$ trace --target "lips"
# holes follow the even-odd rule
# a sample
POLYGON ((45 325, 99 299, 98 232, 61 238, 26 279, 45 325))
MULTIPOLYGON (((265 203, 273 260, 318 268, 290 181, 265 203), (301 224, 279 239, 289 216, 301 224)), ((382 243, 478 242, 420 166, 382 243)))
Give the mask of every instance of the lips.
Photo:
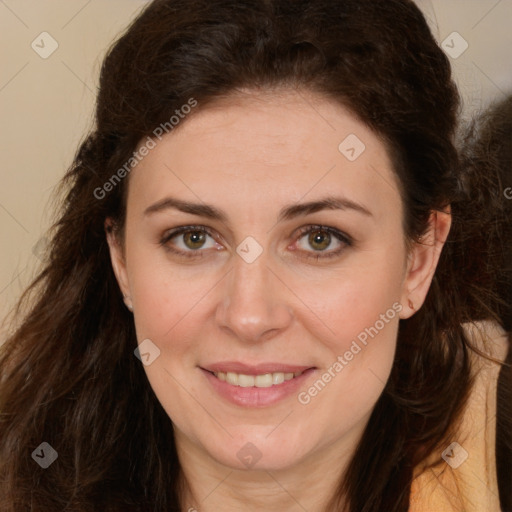
POLYGON ((286 398, 294 395, 315 370, 315 367, 274 363, 266 363, 255 365, 250 365, 237 362, 224 362, 204 366, 200 368, 215 392, 225 399, 239 406, 260 407, 270 406, 286 398))

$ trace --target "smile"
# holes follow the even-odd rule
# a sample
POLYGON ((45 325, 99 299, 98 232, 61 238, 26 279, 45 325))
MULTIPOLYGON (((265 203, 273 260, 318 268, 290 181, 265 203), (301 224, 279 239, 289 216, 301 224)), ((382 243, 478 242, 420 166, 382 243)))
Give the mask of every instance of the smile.
POLYGON ((249 365, 238 363, 218 363, 220 364, 209 365, 209 369, 199 368, 206 379, 208 385, 215 395, 228 402, 237 406, 258 408, 271 406, 284 400, 294 398, 316 371, 316 368, 304 366, 295 366, 278 363, 274 363, 255 365, 249 365))
POLYGON ((245 387, 251 387, 266 388, 281 384, 294 378, 302 375, 303 371, 283 373, 283 372, 268 373, 257 375, 252 375, 240 374, 232 372, 222 372, 212 372, 218 379, 234 386, 245 387))

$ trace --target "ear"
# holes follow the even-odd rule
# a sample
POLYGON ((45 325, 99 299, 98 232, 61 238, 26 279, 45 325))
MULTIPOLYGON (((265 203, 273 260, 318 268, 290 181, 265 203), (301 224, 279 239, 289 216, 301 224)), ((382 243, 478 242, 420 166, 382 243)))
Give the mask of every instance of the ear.
POLYGON ((408 258, 407 269, 403 285, 401 301, 403 308, 400 314, 400 319, 405 319, 411 317, 422 305, 429 289, 437 266, 442 249, 447 238, 451 225, 451 209, 449 205, 445 211, 432 211, 429 220, 429 226, 427 231, 420 241, 414 243, 410 251, 408 258))
POLYGON ((125 300, 131 297, 124 253, 124 250, 114 228, 114 221, 110 218, 106 218, 104 226, 109 249, 111 262, 116 279, 125 300))

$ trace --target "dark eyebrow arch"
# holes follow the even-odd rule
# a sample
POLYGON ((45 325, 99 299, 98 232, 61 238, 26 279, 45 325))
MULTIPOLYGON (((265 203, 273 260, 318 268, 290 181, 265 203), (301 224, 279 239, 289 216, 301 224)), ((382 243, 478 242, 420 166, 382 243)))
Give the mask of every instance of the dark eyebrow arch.
POLYGON ((319 200, 291 205, 282 209, 278 217, 278 221, 289 220, 302 215, 308 215, 323 210, 352 210, 373 218, 373 214, 363 205, 354 201, 341 197, 328 196, 328 197, 319 200))
MULTIPOLYGON (((278 222, 286 220, 290 220, 299 216, 311 214, 325 209, 332 210, 352 210, 370 217, 374 215, 364 206, 347 198, 330 196, 319 200, 303 203, 290 205, 283 208, 278 215, 278 222)), ((183 212, 227 223, 227 215, 223 212, 215 207, 207 204, 195 203, 184 201, 171 197, 167 197, 145 209, 144 215, 147 215, 165 210, 170 208, 174 208, 183 212)))
POLYGON ((169 208, 173 208, 183 212, 216 220, 225 223, 227 222, 227 215, 218 209, 210 205, 199 203, 195 203, 184 201, 171 197, 168 197, 161 200, 145 209, 144 214, 145 216, 153 213, 160 212, 169 208))

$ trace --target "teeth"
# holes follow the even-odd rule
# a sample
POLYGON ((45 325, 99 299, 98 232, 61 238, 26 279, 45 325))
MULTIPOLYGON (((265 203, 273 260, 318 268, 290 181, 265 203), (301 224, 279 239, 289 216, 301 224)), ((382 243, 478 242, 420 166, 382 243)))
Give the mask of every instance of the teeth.
POLYGON ((258 387, 271 387, 273 384, 273 374, 269 373, 269 374, 260 375, 256 376, 254 380, 255 382, 255 386, 258 387))
POLYGON ((255 376, 251 375, 239 374, 232 372, 214 372, 214 375, 220 380, 235 386, 246 387, 256 387, 263 388, 281 384, 286 381, 291 380, 292 378, 300 376, 303 372, 299 371, 294 373, 286 373, 280 372, 263 374, 255 376))
POLYGON ((226 375, 226 382, 233 385, 238 385, 238 375, 234 373, 230 372, 229 371, 226 375))
POLYGON ((272 375, 272 384, 276 385, 279 384, 283 383, 285 379, 284 378, 284 373, 275 373, 273 374, 272 375))
POLYGON ((238 386, 243 387, 253 387, 255 384, 255 377, 241 374, 238 374, 238 386))

